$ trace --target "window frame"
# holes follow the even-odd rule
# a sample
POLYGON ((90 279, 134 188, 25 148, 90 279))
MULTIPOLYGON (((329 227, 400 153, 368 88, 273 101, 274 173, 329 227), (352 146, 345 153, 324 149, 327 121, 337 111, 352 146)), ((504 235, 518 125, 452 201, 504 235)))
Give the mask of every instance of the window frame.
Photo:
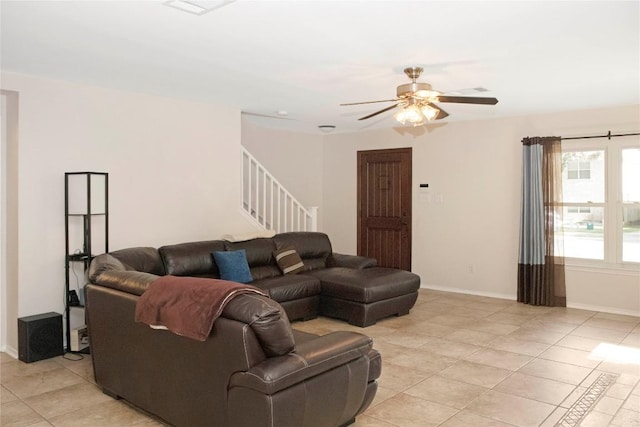
POLYGON ((582 180, 591 179, 591 162, 578 161, 574 161, 567 165, 567 179, 576 180, 582 180), (577 168, 573 168, 569 167, 572 163, 577 164, 577 168), (589 177, 583 177, 583 172, 588 172, 589 177), (571 172, 577 173, 577 176, 571 178, 571 172), (589 167, 583 168, 583 164, 589 165, 587 166, 589 167))
POLYGON ((622 179, 622 153, 624 149, 633 148, 640 148, 640 136, 610 138, 604 138, 589 140, 574 140, 562 142, 562 152, 573 152, 603 150, 605 158, 604 163, 604 183, 605 193, 603 202, 596 202, 562 203, 562 208, 582 208, 586 207, 593 208, 602 207, 604 211, 603 228, 604 252, 602 260, 598 259, 569 257, 565 255, 565 264, 570 266, 593 267, 611 269, 640 271, 640 262, 623 261, 623 208, 628 207, 637 207, 639 203, 624 203, 622 195, 623 186, 622 179))

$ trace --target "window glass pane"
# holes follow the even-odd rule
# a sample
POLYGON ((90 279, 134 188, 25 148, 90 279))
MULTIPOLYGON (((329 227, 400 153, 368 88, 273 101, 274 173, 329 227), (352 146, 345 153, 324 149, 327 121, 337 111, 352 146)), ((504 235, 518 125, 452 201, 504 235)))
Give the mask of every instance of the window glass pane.
POLYGON ((588 202, 601 203, 605 202, 605 155, 604 150, 596 150, 592 151, 568 151, 563 153, 562 161, 563 169, 563 198, 564 202, 573 203, 583 203, 588 202))
POLYGON ((623 222, 623 261, 628 262, 640 262, 640 207, 632 206, 624 207, 623 222))
POLYGON ((564 257, 596 259, 604 260, 604 231, 603 226, 604 212, 604 208, 600 207, 586 207, 577 209, 565 207, 563 213, 563 221, 560 227, 559 237, 564 237, 564 257))
POLYGON ((622 149, 622 187, 623 201, 628 202, 640 202, 640 149, 636 148, 630 149, 622 149))

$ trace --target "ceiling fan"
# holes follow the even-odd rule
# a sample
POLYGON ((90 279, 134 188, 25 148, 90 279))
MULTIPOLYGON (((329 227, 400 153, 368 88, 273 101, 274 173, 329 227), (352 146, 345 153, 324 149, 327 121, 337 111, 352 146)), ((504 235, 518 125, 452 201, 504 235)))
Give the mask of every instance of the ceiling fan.
POLYGON ((394 114, 394 118, 403 124, 408 122, 415 126, 423 125, 426 121, 443 119, 449 115, 448 113, 434 103, 459 103, 489 105, 494 105, 498 103, 497 98, 485 97, 453 96, 444 95, 440 92, 433 90, 430 84, 416 81, 424 70, 420 67, 409 67, 404 69, 404 73, 411 79, 411 83, 402 84, 397 87, 397 98, 384 100, 339 104, 343 106, 358 105, 374 103, 389 102, 395 102, 395 104, 360 118, 357 120, 365 120, 400 106, 402 108, 394 114))

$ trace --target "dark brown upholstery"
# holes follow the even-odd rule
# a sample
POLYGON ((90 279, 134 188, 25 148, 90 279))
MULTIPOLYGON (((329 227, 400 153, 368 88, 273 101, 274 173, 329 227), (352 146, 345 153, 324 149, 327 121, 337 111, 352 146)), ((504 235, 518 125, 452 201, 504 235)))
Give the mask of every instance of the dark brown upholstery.
POLYGON ((273 240, 278 250, 289 247, 295 248, 305 265, 305 270, 313 270, 327 267, 327 262, 332 252, 332 248, 328 237, 325 233, 311 232, 291 232, 274 235, 273 240))
POLYGON ((166 274, 178 276, 187 276, 202 277, 219 278, 220 276, 212 255, 213 251, 225 251, 224 242, 217 240, 177 244, 160 247, 158 250, 164 264, 166 274))
POLYGON ((259 288, 267 292, 271 298, 281 303, 300 299, 308 297, 316 297, 320 294, 321 288, 319 280, 313 277, 301 275, 286 275, 273 277, 261 280, 256 283, 251 283, 260 287, 259 288))
MULTIPOLYGON (((371 349, 371 339, 355 332, 338 332, 319 337, 309 335, 300 345, 296 342, 285 312, 278 303, 266 297, 244 294, 233 299, 215 322, 210 337, 204 342, 189 339, 133 321, 138 296, 103 284, 101 278, 106 272, 96 278, 98 284, 86 285, 87 316, 91 340, 91 352, 96 382, 107 394, 127 401, 177 426, 266 427, 330 427, 342 425, 351 420, 368 406, 375 395, 378 370, 370 371, 371 360, 377 360, 379 354, 371 349)), ((119 271, 123 275, 130 275, 129 281, 134 282, 139 272, 119 271)), ((145 287, 142 282, 131 289, 145 287)))
POLYGON ((418 276, 410 272, 388 268, 378 267, 374 267, 361 270, 345 268, 331 268, 305 273, 319 279, 322 285, 322 296, 343 299, 356 302, 369 303, 413 293, 418 291, 420 284, 418 276))
POLYGON ((358 270, 336 267, 304 273, 320 279, 322 287, 320 305, 320 312, 325 315, 345 320, 356 326, 365 327, 375 324, 377 320, 393 315, 406 315, 416 302, 420 285, 420 280, 418 276, 410 272, 382 267, 374 267, 358 270))
POLYGON ((369 326, 384 317, 407 314, 416 301, 420 278, 411 272, 376 267, 375 259, 334 253, 327 235, 322 233, 298 232, 279 234, 270 239, 253 239, 242 242, 205 241, 163 246, 158 250, 148 247, 125 249, 95 257, 90 266, 89 283, 85 288, 86 309, 96 381, 107 394, 123 398, 173 424, 181 426, 278 427, 333 427, 348 424, 371 404, 377 389, 377 379, 381 372, 381 359, 368 337, 354 332, 337 332, 320 337, 291 330, 290 320, 309 319, 321 314, 346 320, 360 326, 369 326), (254 295, 240 295, 227 304, 207 340, 201 342, 154 329, 133 320, 137 299, 158 276, 167 275, 220 278, 212 252, 245 249, 253 280, 250 284, 267 292, 270 298, 254 295), (272 253, 285 247, 294 247, 305 265, 304 271, 293 275, 283 275, 272 253))
MULTIPOLYGON (((216 251, 245 250, 252 278, 251 284, 265 291, 284 308, 291 321, 312 319, 320 314, 345 320, 357 326, 370 326, 383 317, 407 314, 416 301, 420 278, 413 273, 392 269, 376 268, 376 260, 366 257, 334 253, 328 236, 318 232, 290 232, 278 234, 271 238, 259 238, 236 242, 216 240, 193 242, 162 246, 158 250, 146 247, 119 250, 111 253, 112 258, 97 257, 91 267, 90 276, 94 277, 105 270, 137 271, 149 274, 221 278, 212 253, 216 251), (295 248, 305 265, 302 274, 283 275, 275 260, 273 252, 285 248, 295 248)), ((118 282, 123 279, 115 273, 113 287, 130 285, 118 282)), ((138 289, 133 292, 139 295, 144 289, 138 289)))
POLYGON ((330 268, 337 267, 341 267, 357 269, 361 269, 373 267, 377 266, 377 261, 375 259, 367 257, 341 254, 333 252, 328 258, 326 267, 330 268))
POLYGON ((110 255, 122 262, 126 270, 131 270, 144 272, 157 275, 161 275, 166 274, 163 262, 157 250, 151 247, 141 247, 137 248, 129 248, 111 252, 110 255))
POLYGON ((281 276, 282 274, 274 258, 273 253, 276 249, 275 245, 272 239, 266 238, 259 238, 241 242, 225 242, 225 250, 232 251, 244 249, 246 252, 247 261, 249 265, 254 282, 255 281, 281 276))

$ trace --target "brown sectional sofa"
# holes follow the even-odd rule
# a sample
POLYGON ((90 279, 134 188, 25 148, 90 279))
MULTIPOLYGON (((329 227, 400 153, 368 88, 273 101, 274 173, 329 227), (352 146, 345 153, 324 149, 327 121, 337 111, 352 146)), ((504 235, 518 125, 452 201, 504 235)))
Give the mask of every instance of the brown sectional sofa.
POLYGON ((147 251, 149 267, 153 264, 153 274, 166 275, 220 278, 218 268, 212 256, 213 251, 232 251, 244 249, 253 279, 250 284, 268 292, 270 297, 282 305, 290 320, 308 320, 321 315, 347 320, 354 325, 363 327, 370 326, 383 317, 407 314, 416 302, 420 281, 419 277, 412 273, 400 270, 377 267, 376 260, 372 258, 334 253, 328 235, 317 232, 293 232, 277 234, 271 238, 259 238, 238 242, 215 240, 163 246, 157 250, 153 248, 136 248, 113 252, 112 256, 126 260, 133 252, 147 251), (304 263, 305 269, 301 274, 283 275, 273 256, 273 251, 287 247, 294 247, 304 263))
POLYGON ((211 241, 187 243, 153 248, 131 248, 97 256, 92 262, 85 292, 86 310, 96 382, 107 394, 124 399, 174 425, 185 426, 274 427, 278 426, 327 427, 346 425, 369 406, 375 395, 381 368, 381 359, 370 338, 356 332, 335 332, 320 337, 291 329, 290 320, 314 318, 319 314, 345 319, 355 324, 367 325, 385 316, 406 314, 416 301, 419 277, 409 272, 377 267, 374 259, 333 253, 328 237, 321 233, 283 233, 270 238, 260 238, 241 242, 211 241), (206 341, 200 342, 134 322, 136 303, 151 282, 164 275, 218 278, 219 272, 212 256, 212 251, 230 251, 244 248, 253 279, 250 284, 267 292, 270 298, 252 294, 238 295, 227 304, 206 341), (272 257, 273 251, 283 247, 294 247, 304 262, 305 272, 284 276, 272 257))

